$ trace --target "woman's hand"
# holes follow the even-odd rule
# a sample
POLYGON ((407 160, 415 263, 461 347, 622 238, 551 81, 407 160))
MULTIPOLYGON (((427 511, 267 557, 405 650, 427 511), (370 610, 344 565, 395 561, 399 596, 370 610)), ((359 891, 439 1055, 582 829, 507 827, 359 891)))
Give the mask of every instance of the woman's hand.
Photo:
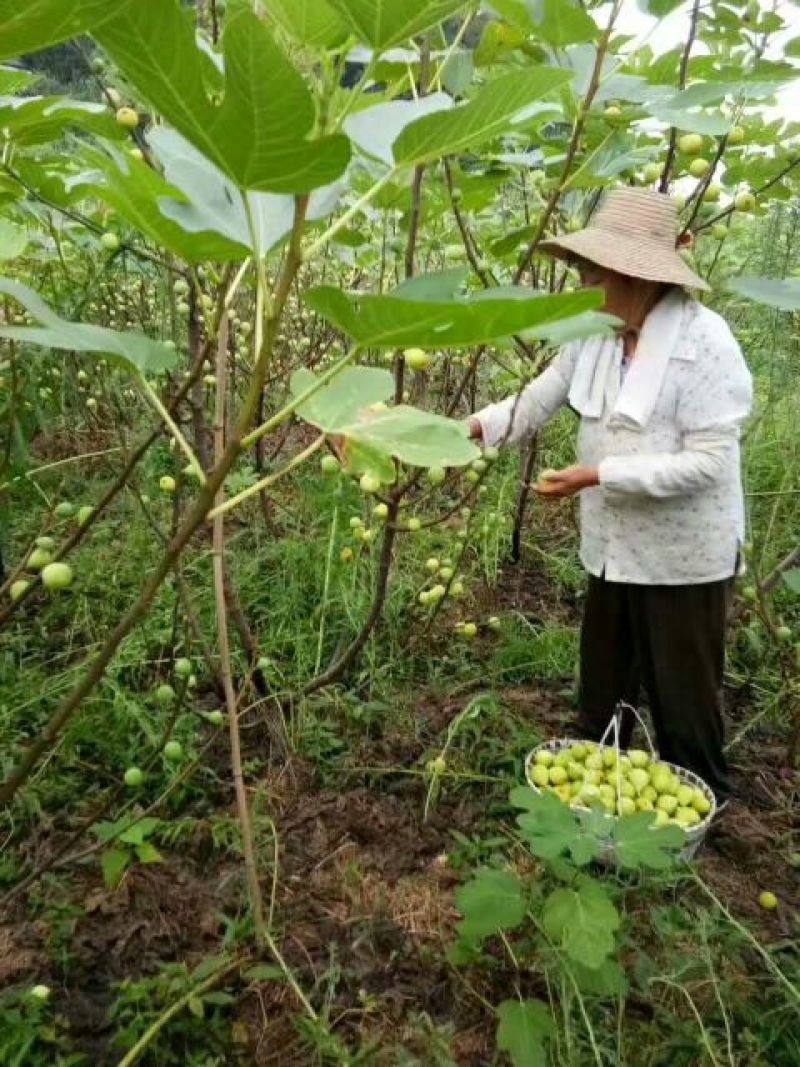
POLYGON ((558 471, 545 471, 540 477, 534 488, 538 495, 552 497, 567 497, 572 496, 583 489, 599 485, 599 472, 597 467, 581 465, 575 465, 558 471))

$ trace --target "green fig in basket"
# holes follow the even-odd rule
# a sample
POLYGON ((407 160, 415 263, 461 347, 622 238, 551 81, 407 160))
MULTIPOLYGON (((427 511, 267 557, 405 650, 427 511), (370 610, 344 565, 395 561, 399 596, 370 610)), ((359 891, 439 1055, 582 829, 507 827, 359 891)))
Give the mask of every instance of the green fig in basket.
POLYGON ((628 757, 632 766, 638 768, 646 768, 650 762, 650 756, 646 751, 642 750, 630 749, 627 754, 628 757))
POLYGON ((605 779, 601 771, 596 769, 586 769, 584 776, 584 782, 597 786, 602 785, 605 779))
POLYGON ((582 743, 579 743, 572 746, 571 751, 572 758, 576 761, 584 761, 588 753, 588 746, 582 743))
POLYGON ((586 772, 585 768, 579 761, 572 760, 567 764, 566 769, 568 777, 573 781, 584 778, 586 772))
POLYGON ((701 789, 697 788, 693 790, 693 795, 691 805, 701 816, 707 815, 711 809, 711 804, 705 793, 701 789))
POLYGON ((555 756, 554 763, 555 766, 560 766, 566 769, 566 768, 571 761, 571 758, 568 750, 563 750, 555 756))
POLYGON ((555 759, 553 752, 547 749, 542 749, 535 755, 535 763, 547 767, 551 765, 555 759))
POLYGON ((655 810, 653 801, 649 798, 642 795, 636 799, 636 808, 640 811, 651 811, 655 810))
POLYGON ((617 805, 617 814, 621 816, 634 814, 637 810, 637 806, 634 800, 628 797, 622 797, 617 805))
POLYGON ((557 786, 562 784, 567 781, 567 774, 566 769, 561 765, 555 764, 549 768, 549 777, 550 783, 557 786))
POLYGON ((543 788, 549 784, 549 774, 548 767, 540 763, 535 763, 531 769, 530 774, 532 782, 538 787, 543 788))
POLYGON ((617 765, 618 755, 616 749, 612 748, 605 748, 602 753, 602 760, 604 767, 611 768, 617 765))
POLYGON ((633 785, 629 780, 626 779, 621 782, 620 791, 621 796, 633 799, 636 795, 636 791, 633 785))
POLYGON ((692 805, 694 797, 694 788, 684 784, 679 786, 676 794, 679 807, 688 807, 692 805))
POLYGON ((641 768, 633 768, 629 775, 629 780, 638 795, 650 784, 650 776, 647 771, 641 768))
POLYGON ((600 799, 599 787, 584 780, 577 798, 588 807, 593 803, 597 803, 600 799))
POLYGON ((655 787, 651 784, 648 784, 641 792, 641 797, 651 801, 654 805, 658 798, 658 793, 655 787))
POLYGON ((679 806, 675 814, 675 820, 681 825, 686 827, 694 825, 700 822, 700 817, 694 809, 686 806, 679 806))
POLYGON ((604 766, 602 755, 597 752, 593 752, 586 756, 585 765, 588 770, 602 770, 604 766))
POLYGON ((616 803, 616 797, 613 788, 607 784, 603 784, 598 787, 600 799, 606 808, 613 811, 616 803))
POLYGON ((675 812, 678 806, 677 798, 673 795, 669 794, 662 794, 659 798, 656 805, 659 810, 663 811, 668 815, 673 815, 675 812))
POLYGON ((656 827, 661 827, 670 824, 670 817, 665 811, 657 808, 655 812, 656 817, 653 826, 656 827))
POLYGON ((660 795, 675 793, 675 788, 673 788, 672 775, 668 769, 660 770, 656 768, 652 768, 650 772, 651 781, 653 786, 660 795))

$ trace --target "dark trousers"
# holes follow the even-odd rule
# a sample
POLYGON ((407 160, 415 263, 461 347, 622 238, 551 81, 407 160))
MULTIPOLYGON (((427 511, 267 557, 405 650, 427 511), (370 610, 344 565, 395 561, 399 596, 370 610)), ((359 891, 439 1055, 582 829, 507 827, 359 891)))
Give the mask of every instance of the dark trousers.
MULTIPOLYGON (((696 772, 711 786, 720 801, 731 792, 723 749, 722 692, 726 621, 732 599, 734 579, 686 586, 651 586, 612 582, 590 575, 581 636, 581 679, 580 726, 582 734, 595 741, 602 735, 620 699, 636 707, 641 683, 645 687, 661 758, 696 772)), ((635 721, 630 713, 623 718, 620 744, 628 748, 635 721)))

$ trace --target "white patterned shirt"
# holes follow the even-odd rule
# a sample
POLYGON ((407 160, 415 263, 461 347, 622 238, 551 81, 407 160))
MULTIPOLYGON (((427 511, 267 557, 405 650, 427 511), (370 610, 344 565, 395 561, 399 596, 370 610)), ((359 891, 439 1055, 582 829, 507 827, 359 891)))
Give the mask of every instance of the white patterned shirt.
POLYGON ((752 380, 739 347, 724 319, 677 288, 662 299, 645 320, 636 353, 624 378, 621 374, 623 343, 620 337, 576 341, 563 346, 547 369, 517 395, 477 412, 485 446, 524 441, 568 402, 581 416, 577 445, 578 463, 598 467, 600 485, 581 491, 581 560, 589 573, 620 583, 679 585, 717 581, 733 576, 745 530, 739 443, 741 426, 752 407, 752 380))

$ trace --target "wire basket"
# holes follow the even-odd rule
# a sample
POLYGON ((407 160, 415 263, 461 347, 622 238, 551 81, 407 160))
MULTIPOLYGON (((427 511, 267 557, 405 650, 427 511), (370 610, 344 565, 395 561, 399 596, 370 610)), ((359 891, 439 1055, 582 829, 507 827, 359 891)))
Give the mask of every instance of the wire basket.
MULTIPOLYGON (((629 705, 620 704, 599 742, 570 738, 549 739, 530 751, 525 761, 525 774, 528 785, 537 793, 543 793, 542 788, 535 784, 531 776, 531 770, 540 751, 549 751, 556 755, 563 750, 580 743, 593 745, 599 753, 608 748, 617 752, 617 765, 619 769, 619 756, 626 751, 619 746, 619 734, 622 709, 632 712, 643 727, 651 757, 655 761, 658 757, 646 726, 638 712, 629 705), (606 743, 611 734, 611 743, 606 743)), ((681 783, 700 790, 706 797, 710 805, 709 810, 699 823, 684 828, 686 836, 686 844, 678 854, 679 859, 689 859, 693 857, 701 845, 717 811, 715 795, 706 782, 692 771, 665 760, 659 760, 677 776, 681 783)), ((612 838, 609 834, 602 842, 600 853, 596 858, 598 862, 612 866, 616 864, 615 846, 612 838)), ((591 811, 587 806, 571 802, 570 807, 581 819, 591 811)), ((621 799, 621 774, 617 774, 617 799, 621 799)), ((609 813, 609 817, 615 821, 619 816, 609 813)))

